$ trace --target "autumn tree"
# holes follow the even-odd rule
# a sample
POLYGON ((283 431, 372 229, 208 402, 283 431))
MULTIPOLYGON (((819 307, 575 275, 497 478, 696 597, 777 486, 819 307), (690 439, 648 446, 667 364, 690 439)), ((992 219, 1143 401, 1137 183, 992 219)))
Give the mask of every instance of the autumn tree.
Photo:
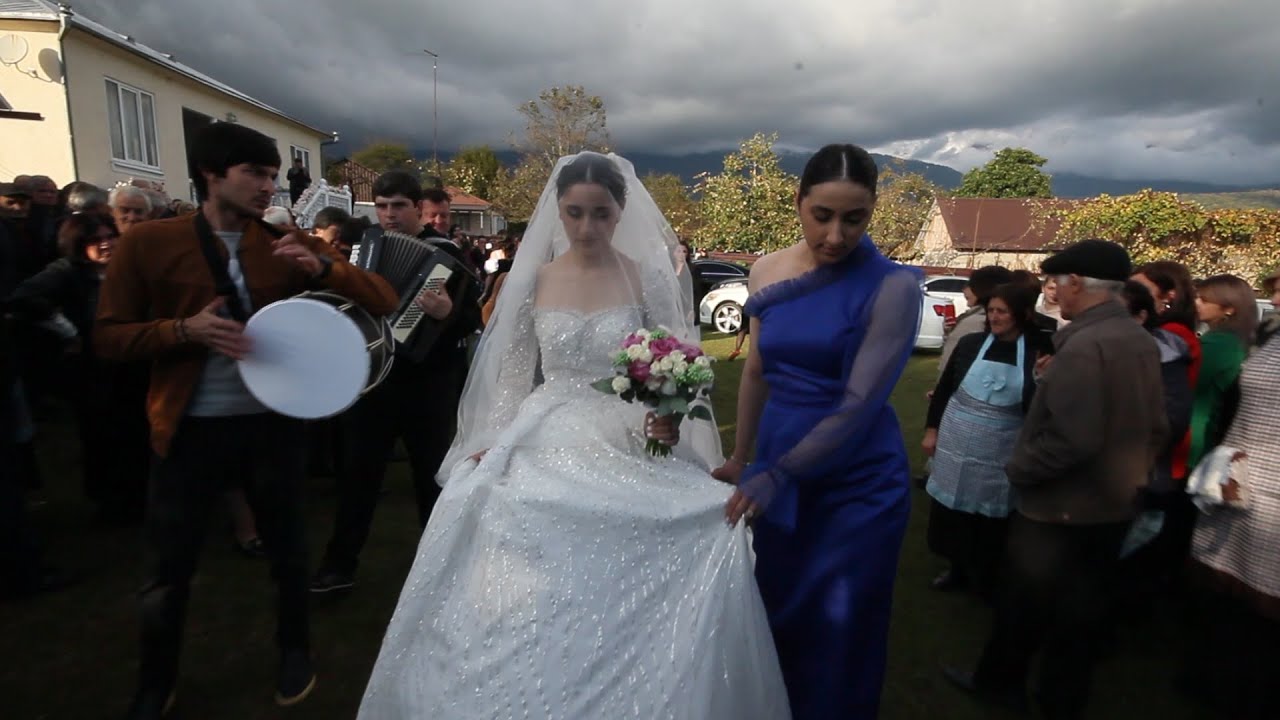
POLYGON ((413 157, 407 146, 397 143, 381 141, 370 144, 351 155, 351 160, 376 172, 380 173, 395 169, 404 170, 416 170, 417 168, 413 157))
POLYGON ((1227 209, 1207 210, 1199 204, 1181 199, 1174 193, 1146 190, 1132 195, 1120 196, 1104 195, 1078 203, 1060 214, 1063 221, 1058 240, 1068 242, 1089 238, 1107 239, 1125 245, 1136 263, 1160 260, 1172 260, 1185 264, 1196 278, 1221 273, 1233 273, 1254 283, 1280 258, 1280 211, 1260 209, 1227 209))
POLYGON ((881 169, 879 176, 875 210, 868 231, 873 240, 883 253, 900 261, 915 260, 918 253, 915 242, 941 189, 919 173, 906 172, 897 163, 881 169))
POLYGON ((782 169, 774 146, 778 135, 758 133, 741 143, 738 151, 726 155, 722 171, 717 174, 703 173, 698 176, 695 193, 699 200, 701 224, 694 235, 701 248, 749 252, 768 252, 791 245, 798 238, 799 228, 794 203, 798 179, 782 169))
POLYGON ((548 181, 556 163, 561 157, 585 151, 608 152, 610 144, 605 103, 601 97, 591 94, 582 86, 552 87, 541 92, 537 99, 519 105, 518 110, 525 119, 524 135, 512 143, 521 156, 516 167, 498 178, 490 199, 510 219, 526 219, 532 214, 542 189, 548 181))
POLYGON ((996 153, 995 157, 984 166, 971 170, 965 174, 955 195, 959 197, 1010 198, 1052 198, 1050 176, 1041 169, 1048 160, 1025 148, 1004 148, 996 153))
POLYGON ((683 238, 695 235, 701 223, 699 203, 691 195, 689 189, 678 175, 669 173, 665 174, 650 173, 641 179, 643 184, 675 232, 683 238))
POLYGON ((442 184, 456 187, 471 195, 488 200, 504 171, 503 165, 492 148, 487 146, 463 147, 446 163, 439 168, 430 168, 426 174, 440 178, 442 184))

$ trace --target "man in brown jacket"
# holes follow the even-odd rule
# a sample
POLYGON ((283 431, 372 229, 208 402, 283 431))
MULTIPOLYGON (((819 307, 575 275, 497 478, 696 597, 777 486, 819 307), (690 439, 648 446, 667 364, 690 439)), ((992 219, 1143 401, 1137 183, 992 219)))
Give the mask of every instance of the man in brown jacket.
POLYGON ((129 718, 160 718, 172 707, 189 588, 210 511, 232 483, 247 481, 256 504, 262 535, 279 590, 277 640, 281 650, 276 703, 289 706, 304 699, 316 684, 310 661, 307 598, 308 566, 301 493, 306 468, 303 422, 272 413, 248 392, 235 363, 251 349, 242 324, 254 310, 312 288, 328 288, 353 300, 377 316, 393 311, 399 299, 385 280, 354 267, 321 240, 294 234, 277 238, 260 220, 272 197, 280 159, 273 140, 244 126, 221 123, 204 128, 192 143, 190 165, 202 208, 194 215, 140 224, 121 237, 100 294, 95 343, 101 357, 122 360, 150 358, 152 365, 147 407, 154 453, 146 525, 151 574, 141 593, 142 649, 139 686, 129 718))
POLYGON ((1063 317, 1073 322, 1055 334, 1056 354, 1043 373, 1012 458, 1005 470, 1017 494, 1017 511, 1011 519, 1007 549, 1008 577, 988 643, 973 675, 948 669, 947 676, 960 687, 1008 704, 1025 705, 1026 671, 1036 651, 1043 648, 1038 701, 1048 718, 1077 718, 1084 712, 1100 631, 1109 618, 1108 588, 1125 536, 1138 509, 1138 495, 1169 435, 1163 397, 1159 353, 1153 338, 1131 319, 1117 297, 1131 271, 1129 255, 1119 244, 1087 239, 1044 261, 1043 272, 1056 278, 1063 317))

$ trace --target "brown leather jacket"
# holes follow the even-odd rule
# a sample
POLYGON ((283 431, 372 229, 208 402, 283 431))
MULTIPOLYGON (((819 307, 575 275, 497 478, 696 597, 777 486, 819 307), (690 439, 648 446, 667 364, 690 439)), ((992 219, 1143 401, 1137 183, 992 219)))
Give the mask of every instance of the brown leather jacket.
MULTIPOLYGON (((152 365, 147 405, 153 451, 164 457, 201 376, 208 349, 193 342, 179 343, 175 320, 194 316, 215 299, 215 286, 196 233, 194 215, 142 223, 131 228, 117 243, 100 293, 93 345, 102 358, 122 360, 150 358, 152 365)), ((259 223, 249 223, 241 240, 239 257, 254 310, 310 289, 329 289, 358 303, 372 314, 383 315, 395 311, 399 298, 385 279, 354 267, 336 250, 318 238, 303 236, 302 241, 314 252, 334 261, 324 281, 311 280, 302 270, 273 254, 273 238, 259 223)))

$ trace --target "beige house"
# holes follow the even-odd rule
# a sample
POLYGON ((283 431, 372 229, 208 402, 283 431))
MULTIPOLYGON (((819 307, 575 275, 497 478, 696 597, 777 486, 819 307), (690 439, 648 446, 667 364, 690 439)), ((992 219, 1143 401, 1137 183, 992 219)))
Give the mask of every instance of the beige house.
POLYGON ((1038 272, 1040 264, 1056 246, 1057 234, 1062 221, 1054 214, 1071 207, 1073 201, 1061 200, 986 198, 937 198, 917 238, 915 246, 915 264, 941 269, 974 269, 989 265, 1038 272))
POLYGON ((316 181, 321 177, 320 145, 334 135, 303 123, 178 61, 174 56, 143 45, 129 37, 74 13, 67 5, 41 0, 2 0, 0 4, 0 176, 4 181, 21 174, 43 174, 61 185, 80 179, 105 188, 135 178, 162 184, 171 198, 190 198, 186 147, 193 131, 211 122, 235 122, 254 128, 276 140, 283 160, 280 183, 292 158, 302 158, 316 181))

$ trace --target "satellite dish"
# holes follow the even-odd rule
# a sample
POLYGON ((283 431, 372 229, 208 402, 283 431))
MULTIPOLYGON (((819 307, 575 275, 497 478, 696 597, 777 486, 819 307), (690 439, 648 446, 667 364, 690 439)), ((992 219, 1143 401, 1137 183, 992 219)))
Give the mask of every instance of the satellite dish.
POLYGON ((0 38, 0 62, 8 65, 12 65, 17 63, 24 59, 27 55, 29 47, 27 41, 23 38, 14 34, 8 34, 0 38))

